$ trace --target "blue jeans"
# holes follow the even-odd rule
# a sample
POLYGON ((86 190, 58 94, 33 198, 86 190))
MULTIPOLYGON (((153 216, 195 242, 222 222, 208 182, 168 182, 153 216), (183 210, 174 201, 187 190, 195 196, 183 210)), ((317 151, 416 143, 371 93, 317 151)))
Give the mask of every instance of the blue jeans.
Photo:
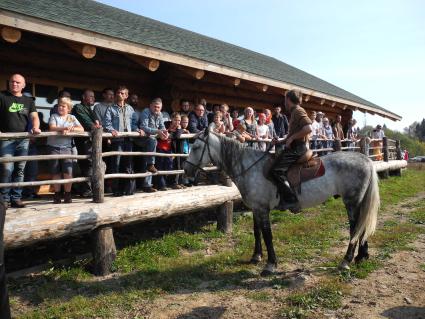
MULTIPOLYGON (((152 137, 142 137, 133 140, 135 145, 137 145, 142 152, 155 152, 157 143, 156 139, 152 137)), ((146 168, 148 165, 155 164, 155 157, 153 156, 147 156, 139 157, 140 156, 136 157, 136 161, 141 161, 140 165, 141 169, 142 172, 146 172, 146 168)), ((144 178, 143 185, 142 187, 152 187, 152 176, 149 176, 144 178)))
MULTIPOLYGON (((160 189, 166 187, 167 185, 170 186, 177 184, 176 181, 176 176, 171 175, 167 176, 161 175, 159 176, 155 176, 155 184, 156 188, 160 189)), ((158 170, 165 171, 173 170, 174 169, 174 165, 173 160, 171 157, 158 157, 156 160, 156 167, 158 170)), ((158 153, 171 154, 171 151, 157 150, 158 153)))
MULTIPOLYGON (((29 139, 22 139, 20 140, 4 140, 0 141, 0 156, 4 157, 27 156, 29 147, 29 139)), ((1 173, 1 183, 18 182, 23 182, 24 178, 24 173, 26 161, 21 162, 3 163, 1 173)), ((20 200, 22 196, 22 188, 0 188, 0 192, 2 199, 6 202, 20 200)))
MULTIPOLYGON (((121 156, 120 155, 111 157, 110 164, 110 174, 119 173, 124 173, 129 174, 133 173, 132 166, 132 160, 131 156, 121 156)), ((132 195, 134 191, 134 187, 135 181, 131 179, 112 179, 112 191, 115 193, 124 193, 128 195, 132 195)), ((126 138, 124 141, 112 142, 111 147, 111 151, 128 152, 132 152, 132 142, 126 138)))

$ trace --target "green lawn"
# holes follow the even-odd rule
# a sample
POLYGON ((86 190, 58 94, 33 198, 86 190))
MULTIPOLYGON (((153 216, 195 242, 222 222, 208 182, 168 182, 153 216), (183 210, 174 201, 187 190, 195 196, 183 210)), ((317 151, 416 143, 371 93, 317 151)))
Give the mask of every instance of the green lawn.
MULTIPOLYGON (((243 214, 235 220, 233 234, 225 235, 215 230, 215 225, 204 226, 195 233, 175 232, 165 235, 161 238, 142 241, 120 250, 114 265, 115 275, 100 281, 86 271, 87 261, 80 262, 66 268, 52 268, 39 276, 10 281, 11 306, 15 318, 113 318, 130 313, 132 308, 169 294, 184 290, 195 292, 208 290, 214 293, 226 293, 231 286, 234 294, 244 290, 251 280, 258 280, 261 266, 247 264, 253 250, 252 219, 251 214, 243 214)), ((414 203, 406 221, 398 222, 397 210, 387 211, 390 206, 425 191, 425 170, 409 170, 404 173, 402 178, 392 177, 380 182, 382 209, 390 217, 371 239, 370 246, 379 248, 378 255, 344 273, 333 271, 324 274, 323 280, 313 290, 289 292, 284 282, 278 276, 270 279, 267 284, 271 288, 286 292, 281 301, 283 305, 278 314, 284 318, 303 318, 314 308, 334 309, 339 307, 343 295, 349 292, 349 282, 352 277, 363 278, 381 266, 382 262, 398 249, 409 249, 409 245, 419 234, 424 232, 425 214, 425 199, 414 203)), ((298 215, 275 211, 271 214, 275 247, 282 269, 284 264, 307 265, 313 269, 322 266, 335 266, 344 255, 329 252, 334 248, 343 247, 348 237, 348 226, 346 213, 340 200, 331 199, 324 204, 308 210, 298 215)), ((270 300, 268 291, 250 291, 245 293, 247 297, 259 302, 270 300)))

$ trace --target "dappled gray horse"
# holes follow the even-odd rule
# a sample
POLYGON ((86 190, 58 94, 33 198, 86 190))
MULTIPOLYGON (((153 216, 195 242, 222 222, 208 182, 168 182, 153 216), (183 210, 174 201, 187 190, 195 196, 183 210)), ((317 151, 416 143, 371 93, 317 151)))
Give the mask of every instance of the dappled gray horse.
MULTIPOLYGON (((272 234, 269 216, 269 211, 279 204, 279 193, 275 184, 265 177, 265 172, 272 159, 272 155, 245 146, 237 141, 207 131, 197 136, 183 168, 188 176, 195 176, 205 165, 212 163, 217 166, 231 178, 239 190, 243 201, 253 212, 254 225, 255 247, 251 262, 256 263, 260 262, 262 258, 261 234, 267 247, 268 261, 262 273, 264 275, 275 273, 277 262, 272 240, 272 234)), ((322 203, 332 196, 340 195, 347 210, 350 228, 350 240, 346 254, 340 264, 340 268, 349 269, 349 263, 353 260, 356 247, 359 242, 358 256, 354 259, 358 262, 368 258, 368 238, 375 230, 380 202, 377 174, 371 161, 363 154, 351 152, 335 152, 322 158, 326 173, 322 176, 302 183, 298 198, 302 208, 311 207, 322 203)))

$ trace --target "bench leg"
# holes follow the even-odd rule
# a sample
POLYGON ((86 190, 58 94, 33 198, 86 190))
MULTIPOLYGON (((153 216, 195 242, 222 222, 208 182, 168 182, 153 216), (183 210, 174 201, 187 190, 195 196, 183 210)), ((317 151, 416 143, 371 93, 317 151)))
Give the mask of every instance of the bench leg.
POLYGON ((392 176, 398 176, 398 177, 402 176, 401 169, 395 169, 397 170, 393 170, 389 171, 389 175, 392 176))
POLYGON ((224 204, 220 205, 217 209, 217 229, 225 233, 231 233, 232 231, 233 219, 233 201, 226 201, 224 204))
POLYGON ((113 262, 116 256, 116 248, 113 233, 113 228, 109 226, 103 226, 96 229, 93 233, 92 239, 93 247, 93 257, 94 261, 93 272, 96 276, 103 276, 109 274, 111 270, 113 262))
POLYGON ((382 179, 387 179, 389 176, 389 172, 388 170, 384 170, 380 172, 378 172, 378 175, 381 180, 382 179))

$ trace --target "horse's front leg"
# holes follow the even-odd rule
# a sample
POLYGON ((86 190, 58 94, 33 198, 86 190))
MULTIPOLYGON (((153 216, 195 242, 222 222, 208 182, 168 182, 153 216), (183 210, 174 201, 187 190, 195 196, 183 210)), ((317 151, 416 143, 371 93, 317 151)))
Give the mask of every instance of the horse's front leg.
POLYGON ((256 215, 260 217, 261 229, 264 240, 267 250, 268 256, 267 263, 261 274, 263 276, 273 275, 276 271, 277 265, 277 261, 273 245, 273 240, 271 226, 269 216, 269 211, 262 211, 256 215))
POLYGON ((254 214, 253 218, 254 220, 253 227, 254 231, 255 243, 254 252, 250 261, 251 263, 256 264, 262 261, 262 253, 261 232, 261 220, 258 215, 254 214))

